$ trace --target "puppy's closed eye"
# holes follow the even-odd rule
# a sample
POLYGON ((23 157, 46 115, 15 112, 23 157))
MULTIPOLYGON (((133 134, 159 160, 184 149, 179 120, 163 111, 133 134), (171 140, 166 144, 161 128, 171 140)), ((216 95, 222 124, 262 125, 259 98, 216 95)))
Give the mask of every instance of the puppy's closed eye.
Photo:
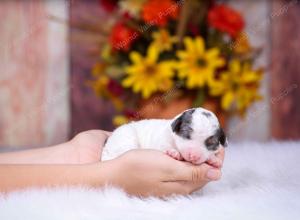
POLYGON ((217 135, 215 135, 208 137, 205 141, 205 145, 207 149, 213 151, 217 150, 217 149, 219 145, 219 137, 218 139, 217 135))
POLYGON ((205 146, 206 146, 208 150, 214 151, 218 148, 220 144, 224 147, 228 146, 227 145, 227 139, 225 134, 222 128, 219 128, 213 136, 208 137, 205 141, 205 146))

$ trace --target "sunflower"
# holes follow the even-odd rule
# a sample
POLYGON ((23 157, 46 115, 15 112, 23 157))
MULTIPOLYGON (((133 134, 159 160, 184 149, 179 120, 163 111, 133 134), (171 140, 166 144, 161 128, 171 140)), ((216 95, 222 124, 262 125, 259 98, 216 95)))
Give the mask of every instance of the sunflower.
POLYGON ((134 51, 130 53, 130 59, 133 63, 125 68, 125 72, 127 76, 122 83, 124 87, 131 87, 135 93, 141 93, 143 98, 149 98, 151 94, 155 92, 162 91, 167 91, 172 87, 173 83, 172 78, 174 74, 174 65, 173 61, 162 61, 158 62, 159 53, 160 49, 153 45, 150 45, 147 51, 147 55, 144 57, 139 53, 134 51))
POLYGON ((209 83, 213 78, 215 70, 220 67, 224 66, 225 60, 219 56, 220 52, 218 48, 212 48, 205 51, 205 46, 203 38, 197 36, 194 40, 189 37, 185 37, 184 40, 185 50, 178 51, 177 55, 179 59, 177 66, 179 77, 183 79, 186 78, 187 80, 187 88, 192 89, 190 88, 203 87, 207 83, 209 83))
POLYGON ((171 50, 174 43, 178 42, 178 38, 175 36, 171 36, 167 30, 165 29, 161 29, 158 31, 153 33, 152 35, 153 41, 154 39, 153 44, 162 51, 166 50, 167 51, 171 50))
POLYGON ((220 78, 215 80, 210 86, 210 94, 213 96, 221 96, 221 107, 225 110, 229 110, 235 102, 238 111, 243 114, 248 107, 255 101, 261 99, 261 97, 258 93, 259 83, 262 78, 262 70, 252 70, 250 64, 246 62, 242 63, 238 60, 232 60, 229 64, 229 69, 220 73, 220 78))

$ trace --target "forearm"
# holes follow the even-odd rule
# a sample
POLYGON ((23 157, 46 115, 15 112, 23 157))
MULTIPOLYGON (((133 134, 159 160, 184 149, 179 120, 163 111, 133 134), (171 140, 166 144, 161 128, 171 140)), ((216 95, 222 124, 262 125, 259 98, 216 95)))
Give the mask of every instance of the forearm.
POLYGON ((84 164, 97 162, 99 161, 103 146, 105 141, 109 135, 109 133, 104 131, 98 130, 89 130, 91 131, 82 132, 77 135, 69 141, 55 146, 39 148, 40 149, 25 150, 16 152, 8 153, 0 153, 0 164, 84 164))
POLYGON ((62 164, 69 160, 70 160, 69 156, 73 156, 69 153, 70 151, 71 150, 67 150, 72 146, 69 146, 71 142, 67 142, 62 144, 54 146, 42 148, 19 151, 14 152, 2 153, 0 155, 0 164, 62 164))
POLYGON ((109 179, 109 172, 107 172, 107 168, 110 168, 104 163, 99 164, 81 165, 0 165, 0 192, 4 192, 4 193, 27 188, 53 187, 56 186, 78 186, 99 187, 104 185, 109 179))

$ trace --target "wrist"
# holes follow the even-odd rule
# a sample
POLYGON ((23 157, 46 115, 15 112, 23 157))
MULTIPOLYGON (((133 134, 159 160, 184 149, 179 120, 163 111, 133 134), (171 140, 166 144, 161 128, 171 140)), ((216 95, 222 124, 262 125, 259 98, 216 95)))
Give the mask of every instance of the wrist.
POLYGON ((98 163, 85 165, 86 167, 86 171, 84 172, 89 172, 92 174, 88 174, 91 178, 91 186, 94 187, 98 188, 107 185, 115 184, 116 182, 116 178, 118 175, 118 170, 116 165, 115 160, 110 160, 112 161, 107 161, 98 163))

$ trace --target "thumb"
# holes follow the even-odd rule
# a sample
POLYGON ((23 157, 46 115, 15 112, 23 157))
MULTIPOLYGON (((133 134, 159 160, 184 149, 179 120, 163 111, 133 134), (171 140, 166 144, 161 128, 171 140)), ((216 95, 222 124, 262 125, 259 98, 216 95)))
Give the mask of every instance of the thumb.
POLYGON ((221 171, 205 163, 200 165, 193 165, 189 163, 182 163, 183 166, 179 169, 177 171, 177 176, 176 174, 177 179, 184 181, 195 182, 193 183, 201 182, 205 181, 206 182, 219 180, 221 177, 221 171))

